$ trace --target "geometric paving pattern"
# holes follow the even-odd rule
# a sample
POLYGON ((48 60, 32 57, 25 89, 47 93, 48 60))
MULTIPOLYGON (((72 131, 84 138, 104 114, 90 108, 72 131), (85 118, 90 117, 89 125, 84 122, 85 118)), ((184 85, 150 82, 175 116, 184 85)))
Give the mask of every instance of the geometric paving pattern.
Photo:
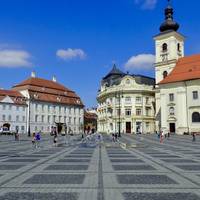
POLYGON ((8 193, 4 194, 6 195, 0 196, 0 200, 77 200, 78 198, 78 194, 76 193, 44 193, 21 193, 12 192, 8 193))
POLYGON ((121 184, 177 184, 176 182, 167 176, 165 175, 153 175, 149 174, 143 175, 134 175, 128 174, 130 175, 117 175, 118 181, 121 184))
POLYGON ((53 146, 53 138, 48 135, 43 137, 38 149, 31 148, 31 139, 25 136, 21 136, 21 142, 13 141, 13 136, 1 136, 0 139, 0 200, 91 200, 176 200, 200 200, 200 139, 197 135, 196 142, 192 142, 192 136, 179 136, 173 135, 168 139, 164 139, 164 143, 160 144, 159 139, 154 135, 122 135, 120 139, 120 144, 112 142, 112 137, 103 134, 103 140, 101 147, 91 143, 91 147, 81 143, 81 136, 70 136, 66 139, 60 136, 58 138, 58 147, 53 146))
POLYGON ((144 200, 185 200, 199 200, 199 198, 196 194, 190 193, 123 193, 124 199, 125 200, 139 200, 137 199, 144 200))
POLYGON ((66 175, 64 174, 37 174, 22 183, 27 184, 82 184, 84 180, 85 176, 86 175, 78 174, 73 175, 71 174, 66 175))

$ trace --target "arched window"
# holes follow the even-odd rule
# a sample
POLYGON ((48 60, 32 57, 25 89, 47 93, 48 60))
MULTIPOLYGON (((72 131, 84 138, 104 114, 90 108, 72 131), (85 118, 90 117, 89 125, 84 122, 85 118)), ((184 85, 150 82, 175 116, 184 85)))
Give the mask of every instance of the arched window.
POLYGON ((192 122, 200 122, 200 113, 196 112, 195 111, 192 115, 192 122))
POLYGON ((127 79, 126 82, 127 85, 130 84, 130 79, 127 79))
POLYGON ((181 51, 181 47, 179 42, 177 45, 177 50, 180 51, 181 51))
POLYGON ((165 42, 162 46, 162 51, 165 52, 168 50, 168 47, 166 43, 165 42))
POLYGON ((163 79, 167 77, 168 76, 168 72, 166 71, 164 71, 163 74, 163 79))

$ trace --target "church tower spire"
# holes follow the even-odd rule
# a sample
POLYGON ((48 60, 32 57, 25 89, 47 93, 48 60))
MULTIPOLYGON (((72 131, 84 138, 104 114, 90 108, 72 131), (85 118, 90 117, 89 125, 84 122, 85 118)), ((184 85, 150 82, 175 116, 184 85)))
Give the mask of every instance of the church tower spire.
POLYGON ((165 16, 165 21, 161 24, 160 28, 160 32, 163 32, 171 30, 173 31, 177 31, 179 28, 179 24, 173 20, 174 16, 173 18, 174 10, 172 6, 171 7, 171 2, 172 1, 168 0, 168 4, 167 7, 166 7, 164 12, 165 16))

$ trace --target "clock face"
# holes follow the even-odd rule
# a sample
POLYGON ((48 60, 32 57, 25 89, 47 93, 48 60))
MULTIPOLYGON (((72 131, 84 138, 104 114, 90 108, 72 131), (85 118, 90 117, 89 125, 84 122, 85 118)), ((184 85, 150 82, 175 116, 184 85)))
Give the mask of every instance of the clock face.
POLYGON ((168 60, 168 56, 166 55, 161 55, 162 59, 163 62, 168 60))

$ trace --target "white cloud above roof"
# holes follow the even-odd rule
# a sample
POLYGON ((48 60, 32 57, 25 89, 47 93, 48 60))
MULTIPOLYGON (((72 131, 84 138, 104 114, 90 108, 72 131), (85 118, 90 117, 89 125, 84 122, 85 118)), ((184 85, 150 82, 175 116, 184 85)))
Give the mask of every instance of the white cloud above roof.
POLYGON ((80 59, 85 59, 86 57, 86 53, 81 49, 75 49, 67 48, 69 49, 64 50, 66 49, 61 49, 57 50, 56 54, 57 56, 58 57, 64 60, 70 60, 79 58, 80 59))
POLYGON ((125 68, 130 70, 135 69, 152 69, 154 65, 155 59, 155 55, 151 54, 141 54, 134 56, 130 57, 128 61, 126 62, 125 67, 125 68))
POLYGON ((19 67, 28 67, 32 66, 32 63, 30 61, 31 56, 27 51, 21 50, 3 49, 4 50, 0 50, 0 67, 12 68, 19 67))

